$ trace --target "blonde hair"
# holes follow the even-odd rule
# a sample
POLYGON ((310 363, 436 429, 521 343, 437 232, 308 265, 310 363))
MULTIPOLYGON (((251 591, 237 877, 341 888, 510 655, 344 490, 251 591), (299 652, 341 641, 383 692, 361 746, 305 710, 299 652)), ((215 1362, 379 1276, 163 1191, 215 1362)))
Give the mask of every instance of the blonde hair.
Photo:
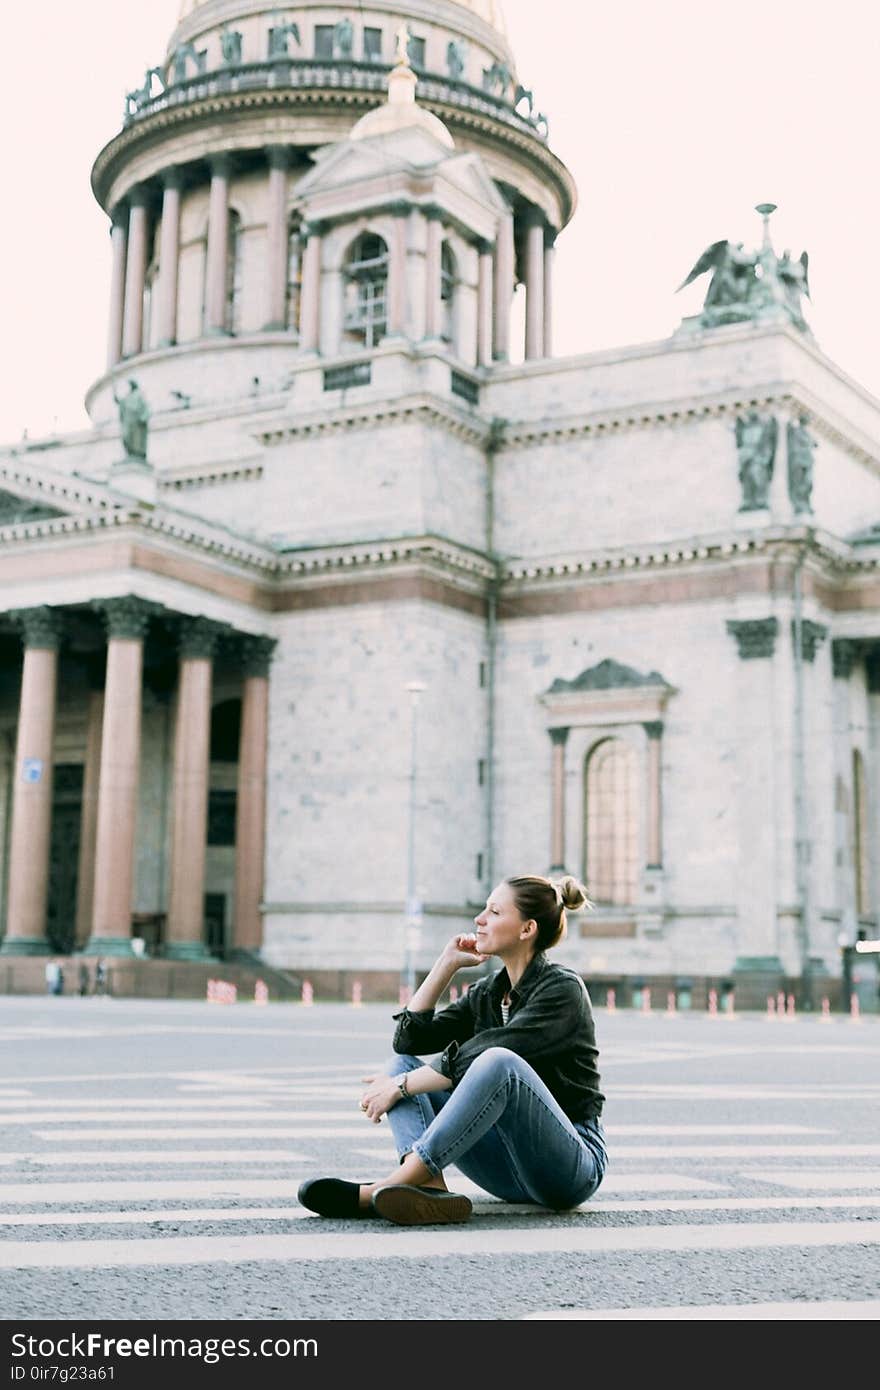
POLYGON ((536 950, 544 951, 556 945, 564 938, 567 928, 566 911, 577 911, 585 907, 591 910, 592 906, 583 883, 567 874, 557 883, 548 878, 540 876, 518 876, 506 878, 505 882, 512 892, 517 910, 524 920, 535 920, 537 927, 536 950))

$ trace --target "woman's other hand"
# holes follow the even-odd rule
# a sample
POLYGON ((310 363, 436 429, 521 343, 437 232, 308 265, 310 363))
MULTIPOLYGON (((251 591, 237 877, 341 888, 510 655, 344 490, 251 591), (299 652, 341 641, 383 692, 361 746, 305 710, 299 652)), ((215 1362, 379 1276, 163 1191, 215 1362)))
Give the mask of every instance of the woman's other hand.
POLYGON ((476 948, 476 936, 473 932, 454 936, 447 944, 440 958, 447 967, 452 967, 456 970, 480 965, 489 959, 488 955, 481 954, 476 948))
POLYGON ((360 1107, 365 1116, 375 1123, 379 1123, 385 1113, 402 1098, 398 1084, 399 1079, 386 1076, 362 1078, 368 1087, 361 1096, 360 1107))

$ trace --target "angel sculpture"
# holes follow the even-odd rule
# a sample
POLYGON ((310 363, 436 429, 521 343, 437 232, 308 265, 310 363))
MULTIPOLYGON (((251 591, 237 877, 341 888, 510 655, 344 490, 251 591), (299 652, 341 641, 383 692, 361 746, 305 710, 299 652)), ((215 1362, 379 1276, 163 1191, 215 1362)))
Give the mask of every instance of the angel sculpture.
POLYGON ((806 328, 801 306, 801 295, 805 295, 807 299, 811 299, 808 278, 809 257, 805 250, 797 261, 792 261, 789 249, 785 249, 782 256, 777 262, 776 273, 783 286, 786 307, 798 327, 806 328))
POLYGON ((707 324, 734 322, 750 318, 749 302, 757 283, 755 269, 758 259, 757 254, 745 251, 742 242, 733 243, 727 240, 718 240, 705 250, 676 292, 682 290, 707 271, 714 271, 705 298, 702 317, 707 324))
POLYGON ((753 410, 745 417, 737 418, 735 426, 736 443, 739 457, 739 476, 742 492, 740 511, 762 510, 768 508, 770 483, 772 479, 777 441, 778 426, 776 418, 763 419, 753 410))

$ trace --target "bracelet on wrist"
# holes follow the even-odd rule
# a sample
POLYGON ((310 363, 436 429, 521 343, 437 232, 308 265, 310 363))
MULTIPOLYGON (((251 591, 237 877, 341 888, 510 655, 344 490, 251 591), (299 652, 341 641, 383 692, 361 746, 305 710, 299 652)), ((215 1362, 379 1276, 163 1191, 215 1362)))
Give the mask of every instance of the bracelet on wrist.
POLYGON ((407 1084, 407 1073, 403 1073, 397 1083, 398 1089, 402 1098, 409 1098, 410 1095, 407 1084))

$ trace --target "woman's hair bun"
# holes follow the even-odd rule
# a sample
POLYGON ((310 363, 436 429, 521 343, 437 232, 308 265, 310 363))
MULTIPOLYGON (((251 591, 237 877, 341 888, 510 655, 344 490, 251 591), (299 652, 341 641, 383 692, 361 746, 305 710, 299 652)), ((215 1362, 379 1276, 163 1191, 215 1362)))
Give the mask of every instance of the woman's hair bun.
POLYGON ((557 884, 563 906, 568 910, 575 911, 586 905, 590 905, 586 890, 583 884, 572 876, 566 876, 557 884))

